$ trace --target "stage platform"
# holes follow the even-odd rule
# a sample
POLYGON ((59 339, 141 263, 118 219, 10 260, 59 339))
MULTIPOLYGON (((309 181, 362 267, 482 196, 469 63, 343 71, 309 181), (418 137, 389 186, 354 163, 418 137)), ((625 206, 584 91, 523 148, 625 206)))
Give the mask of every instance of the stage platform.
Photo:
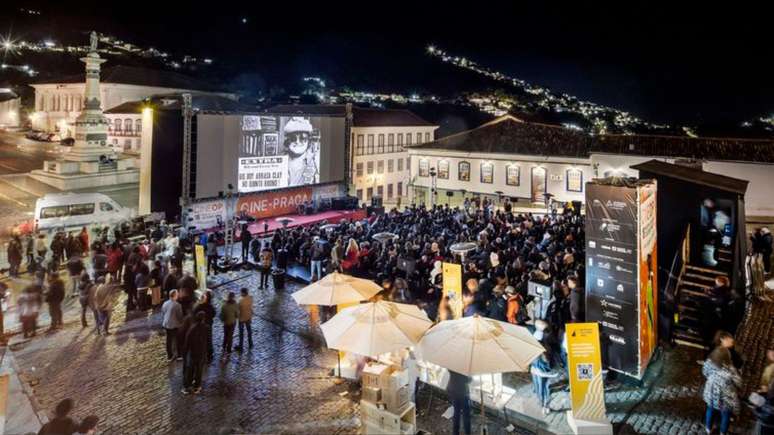
MULTIPOLYGON (((248 226, 248 231, 253 235, 257 235, 260 237, 268 236, 284 226, 276 219, 285 218, 293 219, 293 222, 289 223, 287 228, 291 228, 313 224, 325 221, 329 223, 338 224, 342 219, 353 220, 360 220, 366 217, 366 209, 356 209, 354 210, 342 210, 330 211, 309 215, 302 215, 296 214, 257 220, 248 226), (268 231, 264 231, 264 220, 268 222, 268 231)), ((236 237, 240 237, 239 232, 236 237)))

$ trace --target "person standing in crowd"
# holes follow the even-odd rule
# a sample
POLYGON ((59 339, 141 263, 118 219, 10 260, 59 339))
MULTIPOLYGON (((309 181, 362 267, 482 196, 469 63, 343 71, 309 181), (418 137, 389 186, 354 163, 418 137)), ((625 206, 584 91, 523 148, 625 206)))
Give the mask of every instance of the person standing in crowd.
POLYGON ((87 228, 83 227, 79 234, 78 239, 80 241, 82 254, 86 256, 88 255, 90 249, 89 238, 89 234, 87 228))
MULTIPOLYGON (((79 302, 81 306, 81 319, 82 327, 84 328, 88 327, 86 316, 87 312, 93 304, 90 300, 94 293, 92 289, 94 284, 91 281, 89 274, 85 271, 83 271, 80 277, 78 288, 79 302)), ((96 311, 93 311, 94 318, 96 324, 98 317, 96 311)))
POLYGON ((323 271, 322 264, 324 259, 326 255, 325 248, 321 242, 318 236, 315 236, 312 241, 311 252, 311 261, 310 280, 315 281, 321 279, 323 276, 323 271))
POLYGON ((48 286, 48 291, 46 297, 46 301, 49 305, 49 312, 51 320, 50 330, 60 329, 63 325, 62 320, 62 310, 61 305, 65 297, 65 285, 59 276, 58 272, 55 272, 50 275, 48 286))
POLYGON ((181 305, 178 302, 178 290, 172 290, 169 295, 169 299, 162 305, 162 326, 166 332, 166 350, 168 361, 173 362, 176 356, 182 358, 182 355, 178 355, 177 332, 178 328, 182 326, 183 322, 183 313, 181 305))
POLYGON ((38 257, 43 257, 44 259, 47 253, 48 249, 46 243, 45 236, 43 233, 39 233, 35 241, 35 251, 38 257))
POLYGON ((707 297, 703 299, 701 308, 702 326, 702 333, 706 344, 710 347, 719 330, 723 327, 724 321, 723 311, 726 307, 729 298, 728 279, 722 275, 715 278, 715 284, 713 288, 706 289, 705 293, 707 297))
POLYGON ((260 279, 260 289, 264 289, 268 288, 268 280, 271 273, 271 269, 273 260, 273 254, 270 245, 266 242, 260 254, 260 270, 261 274, 260 279))
POLYGON ((42 302, 41 294, 42 290, 38 284, 31 284, 26 286, 17 300, 17 304, 24 338, 32 337, 36 335, 37 327, 37 320, 42 302))
POLYGON ((208 352, 206 316, 205 312, 201 311, 195 314, 193 323, 187 330, 185 338, 185 364, 183 388, 182 393, 187 394, 193 393, 197 394, 201 392, 202 375, 208 352))
POLYGON ((742 386, 742 380, 737 370, 733 365, 731 354, 727 348, 719 346, 711 353, 709 358, 704 363, 702 372, 706 380, 703 392, 703 399, 707 406, 705 417, 705 429, 708 434, 712 432, 715 413, 720 415, 720 425, 719 430, 720 434, 728 434, 731 415, 739 415, 740 405, 739 392, 742 386))
POLYGON ((223 323, 224 338, 222 347, 224 360, 232 351, 233 336, 239 314, 239 307, 235 299, 235 295, 233 292, 229 292, 226 301, 222 304, 220 312, 220 319, 223 323))
POLYGON ((243 263, 249 261, 249 255, 250 245, 252 241, 253 237, 251 233, 247 229, 246 223, 242 228, 241 236, 242 258, 243 263))
POLYGON ((81 277, 81 274, 85 271, 85 267, 81 258, 80 255, 74 254, 68 258, 66 265, 67 270, 71 279, 72 287, 70 294, 73 297, 79 294, 78 289, 81 277))
POLYGON ((35 248, 34 250, 35 239, 32 233, 27 233, 24 238, 24 242, 26 259, 27 263, 28 271, 30 270, 30 266, 33 264, 35 255, 35 248))
POLYGON ((773 243, 773 238, 769 228, 764 227, 755 232, 752 238, 753 251, 756 253, 761 255, 764 268, 764 274, 768 277, 771 273, 771 259, 774 248, 773 243))
POLYGON ((200 301, 194 309, 194 314, 198 315, 201 311, 205 316, 205 325, 207 328, 207 356, 208 362, 212 360, 214 355, 213 342, 213 332, 212 330, 216 313, 212 303, 212 290, 207 290, 202 295, 200 301))
POLYGON ((18 235, 14 235, 8 244, 7 251, 7 257, 9 264, 9 276, 14 277, 18 276, 23 257, 22 243, 18 235))
POLYGON ((453 420, 453 435, 460 435, 460 420, 462 420, 465 435, 470 435, 472 431, 471 428, 471 413, 469 387, 471 381, 471 377, 449 370, 449 378, 446 391, 454 409, 453 420))
POLYGON ((550 339, 547 335, 548 324, 542 320, 535 320, 536 329, 533 335, 543 346, 547 350, 533 361, 530 366, 530 373, 532 377, 533 387, 533 392, 537 395, 541 405, 543 414, 546 415, 550 412, 549 402, 550 404, 550 380, 559 376, 552 368, 552 362, 555 358, 553 354, 554 350, 552 345, 549 343, 550 339))
POLYGON ((95 280, 98 278, 105 276, 108 272, 108 258, 101 244, 94 249, 94 253, 92 257, 92 266, 95 280))
POLYGON ((139 262, 135 267, 135 279, 134 284, 136 289, 137 305, 139 310, 144 311, 150 307, 149 300, 150 276, 149 268, 145 262, 139 262))
POLYGON ((64 255, 65 245, 62 233, 57 233, 54 237, 49 247, 52 253, 52 269, 57 270, 63 259, 64 255))
POLYGON ((107 254, 108 259, 107 262, 107 271, 111 276, 113 281, 116 282, 120 281, 121 277, 121 271, 123 264, 123 252, 118 243, 114 242, 108 249, 107 254))
POLYGON ((253 313, 253 298, 248 293, 248 288, 241 288, 240 292, 241 294, 238 302, 239 308, 239 316, 238 320, 239 328, 239 345, 234 349, 240 352, 243 350, 244 338, 245 329, 247 335, 249 348, 253 349, 253 342, 251 325, 253 313))
POLYGON ((760 382, 760 386, 758 391, 764 393, 768 393, 771 385, 774 380, 774 347, 767 348, 766 357, 766 365, 762 373, 760 382))
POLYGON ((567 278, 567 286, 570 290, 569 299, 570 322, 574 323, 583 322, 585 319, 585 293, 583 288, 579 285, 579 281, 576 277, 572 276, 567 278))
POLYGON ((98 335, 109 335, 110 318, 114 307, 117 302, 118 293, 121 291, 119 285, 113 282, 109 276, 97 278, 95 286, 92 286, 93 294, 90 298, 92 302, 92 309, 97 313, 97 320, 96 331, 98 335))
POLYGON ((175 266, 171 266, 162 283, 162 298, 168 298, 170 293, 172 289, 177 289, 177 285, 182 276, 179 269, 175 266))
POLYGON ((213 271, 217 274, 217 261, 218 257, 217 250, 217 245, 214 234, 210 234, 208 238, 206 246, 207 266, 207 275, 211 275, 213 271))

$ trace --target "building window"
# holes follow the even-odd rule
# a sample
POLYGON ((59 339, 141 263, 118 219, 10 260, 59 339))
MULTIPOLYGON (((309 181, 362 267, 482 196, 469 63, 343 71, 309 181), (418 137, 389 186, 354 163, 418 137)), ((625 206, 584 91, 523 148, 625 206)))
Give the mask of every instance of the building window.
POLYGON ((441 160, 439 161, 438 162, 438 178, 441 179, 449 179, 449 162, 446 160, 441 160))
POLYGON ((411 133, 407 133, 405 136, 405 142, 406 146, 408 146, 412 145, 412 135, 411 133))
POLYGON ((374 154, 374 136, 373 134, 369 134, 368 136, 367 134, 367 149, 366 151, 368 155, 370 155, 374 154))
POLYGON ((397 170, 398 172, 402 172, 403 170, 403 160, 404 159, 401 158, 397 159, 397 170))
POLYGON ((411 161, 409 156, 407 159, 406 157, 406 170, 409 171, 411 170, 411 165, 410 163, 411 161))
POLYGON ((461 161, 458 165, 458 180, 463 181, 470 182, 470 171, 471 167, 469 162, 465 161, 461 161))
POLYGON ((379 174, 383 174, 384 172, 384 160, 379 160, 377 163, 377 173, 379 174))
POLYGON ((492 184, 494 177, 493 173, 494 171, 494 167, 493 163, 489 162, 482 162, 480 165, 480 183, 492 184))
POLYGON ((403 184, 402 182, 398 182, 397 185, 397 195, 399 196, 403 195, 403 184))
POLYGON ((583 192, 583 174, 581 170, 576 168, 572 168, 566 170, 566 190, 570 192, 583 192))
POLYGON ((391 133, 387 135, 387 153, 391 153, 395 152, 395 138, 393 133, 391 133))
POLYGON ((369 161, 368 163, 367 161, 367 174, 371 175, 372 174, 373 174, 374 169, 374 165, 373 161, 369 161))
POLYGON ((387 187, 387 197, 388 199, 392 199, 393 197, 393 184, 388 184, 387 187))
POLYGON ((363 175, 363 163, 361 162, 356 164, 356 176, 358 177, 362 177, 363 175))
POLYGON ((418 175, 421 177, 428 177, 429 175, 429 160, 426 158, 420 158, 419 161, 419 171, 418 175))
POLYGON ((132 120, 128 118, 124 120, 124 129, 127 135, 128 134, 132 134, 132 120))
POLYGON ((363 189, 357 189, 357 197, 359 201, 363 201, 363 189))
POLYGON ((510 186, 520 186, 520 167, 515 164, 511 164, 506 167, 506 184, 510 186))
POLYGON ((399 152, 400 152, 404 151, 403 142, 403 135, 402 133, 398 133, 397 136, 397 147, 396 151, 399 152))
POLYGON ((422 143, 422 133, 420 132, 421 133, 416 133, 416 143, 418 144, 422 143))
POLYGON ((427 144, 427 142, 431 142, 431 137, 429 132, 425 132, 424 135, 424 140, 427 144))
POLYGON ((132 144, 132 140, 130 139, 125 139, 124 145, 124 149, 127 150, 131 150, 132 144))
POLYGON ((115 123, 114 130, 116 134, 121 134, 122 130, 122 120, 120 119, 115 119, 115 123))
POLYGON ((364 154, 364 135, 358 135, 357 138, 356 150, 355 155, 359 156, 364 154))
POLYGON ((135 122, 135 132, 138 134, 142 133, 141 132, 141 127, 142 121, 141 119, 137 119, 135 122))
POLYGON ((388 173, 390 173, 394 172, 394 161, 393 159, 389 159, 387 162, 387 169, 388 173))
POLYGON ((385 151, 385 139, 384 134, 379 134, 377 140, 377 153, 382 155, 385 151))
POLYGON ((373 197, 373 187, 368 187, 366 191, 366 196, 365 200, 367 201, 369 199, 373 197))
POLYGON ((377 194, 379 197, 383 197, 384 190, 384 186, 383 185, 379 185, 378 187, 377 185, 377 194))

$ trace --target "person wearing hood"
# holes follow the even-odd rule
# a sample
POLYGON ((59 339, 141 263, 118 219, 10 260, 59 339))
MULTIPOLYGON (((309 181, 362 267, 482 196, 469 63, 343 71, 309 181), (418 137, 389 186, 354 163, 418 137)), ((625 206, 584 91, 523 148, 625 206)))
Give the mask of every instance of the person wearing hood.
MULTIPOLYGON (((541 404, 543 414, 546 415, 550 412, 549 402, 550 404, 550 380, 558 377, 558 373, 553 370, 551 364, 552 359, 548 353, 551 350, 547 348, 547 351, 543 353, 530 364, 530 373, 532 377, 533 389, 541 404)), ((535 330, 533 336, 546 347, 544 343, 546 338, 545 332, 548 326, 545 321, 539 319, 535 321, 535 330)))

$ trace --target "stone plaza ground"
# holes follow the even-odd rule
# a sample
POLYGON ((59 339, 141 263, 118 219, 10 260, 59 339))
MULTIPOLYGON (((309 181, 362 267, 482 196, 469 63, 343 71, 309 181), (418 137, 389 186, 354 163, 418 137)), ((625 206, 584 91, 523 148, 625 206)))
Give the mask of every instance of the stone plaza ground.
MULTIPOLYGON (((126 314, 122 306, 115 311, 110 336, 98 337, 91 328, 81 328, 74 305, 68 312, 65 329, 26 340, 15 337, 10 348, 16 362, 17 373, 31 395, 35 411, 42 421, 59 400, 70 397, 76 401, 75 416, 97 415, 101 418, 100 433, 181 433, 194 434, 245 433, 340 434, 357 433, 359 429, 358 386, 351 382, 337 383, 330 373, 336 362, 336 353, 326 349, 317 324, 311 324, 306 310, 296 305, 290 295, 299 285, 291 282, 285 291, 257 290, 257 277, 251 272, 233 277, 220 275, 215 292, 218 301, 228 292, 247 286, 254 296, 254 349, 232 354, 224 360, 220 360, 221 326, 217 320, 214 333, 217 359, 207 366, 201 395, 183 396, 180 391, 182 386, 181 363, 166 361, 159 313, 126 314)), ((702 419, 704 408, 700 393, 703 381, 697 360, 703 357, 702 351, 678 348, 666 352, 655 362, 643 387, 612 383, 607 392, 608 413, 617 433, 703 434, 702 419)), ((569 401, 560 381, 555 388, 551 404, 553 412, 542 422, 494 412, 489 417, 489 433, 507 433, 506 426, 512 422, 516 425, 514 433, 565 433, 569 431, 564 415, 569 401)), ((442 392, 424 386, 417 399, 418 427, 430 433, 451 433, 451 421, 440 416, 450 406, 442 392)), ((757 379, 762 359, 746 342, 761 346, 759 333, 773 332, 770 305, 764 305, 750 316, 745 327, 750 333, 739 340, 750 364, 749 380, 757 379)), ((527 374, 515 374, 507 377, 523 397, 531 396, 527 374)), ((749 427, 752 418, 746 412, 736 425, 738 430, 749 427)), ((478 433, 479 416, 474 410, 474 432, 478 433)))

